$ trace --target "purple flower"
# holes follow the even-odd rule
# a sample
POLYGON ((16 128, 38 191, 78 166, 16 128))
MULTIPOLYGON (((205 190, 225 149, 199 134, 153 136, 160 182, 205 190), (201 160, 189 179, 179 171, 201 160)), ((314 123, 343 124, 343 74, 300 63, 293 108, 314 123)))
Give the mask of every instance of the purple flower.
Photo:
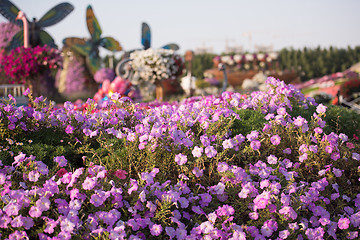
POLYGON ((182 165, 186 163, 187 161, 187 156, 183 154, 180 153, 176 155, 175 158, 175 162, 179 165, 181 166, 182 165))
POLYGON ((217 170, 220 172, 224 172, 228 170, 229 168, 228 164, 225 162, 219 162, 218 165, 217 170))
POLYGON ((216 149, 212 146, 207 146, 205 149, 205 153, 209 159, 210 158, 215 157, 217 153, 216 149))
POLYGON ((37 182, 40 176, 40 173, 38 171, 34 170, 32 171, 30 171, 28 175, 29 181, 33 182, 37 182))
POLYGON ((192 151, 193 156, 196 157, 201 157, 203 150, 203 148, 201 147, 195 146, 193 150, 192 151))
POLYGON ((359 162, 360 158, 360 154, 358 153, 352 153, 352 157, 354 160, 358 160, 359 162))
POLYGON ((201 177, 203 174, 203 169, 200 170, 198 167, 194 167, 194 170, 193 168, 192 173, 197 177, 201 177))
POLYGON ((32 206, 29 211, 29 215, 33 218, 36 218, 41 216, 42 214, 42 212, 39 207, 35 206, 32 206))
POLYGON ((36 201, 36 205, 40 210, 41 211, 46 211, 50 208, 50 204, 51 204, 50 200, 45 197, 42 197, 36 201))
POLYGON ((266 220, 261 228, 261 232, 264 236, 269 237, 271 236, 273 232, 277 230, 278 226, 277 222, 273 220, 266 220))
POLYGON ((23 227, 27 230, 28 230, 34 226, 34 222, 32 218, 28 217, 22 217, 22 219, 23 227))
POLYGON ((272 155, 271 155, 267 157, 267 162, 270 164, 276 164, 278 159, 276 156, 272 155))
POLYGON ((45 116, 45 114, 41 112, 37 111, 36 110, 33 114, 34 119, 39 121, 44 120, 45 116))
POLYGON ((327 107, 322 104, 319 104, 316 109, 316 111, 318 114, 325 113, 327 108, 327 107))
POLYGON ((279 145, 281 140, 281 137, 279 135, 275 135, 271 137, 270 140, 273 145, 279 145))
POLYGON ((53 158, 54 162, 58 163, 60 167, 65 167, 67 164, 67 159, 63 156, 57 156, 53 158))
POLYGON ((224 149, 233 148, 234 147, 233 140, 231 139, 226 139, 222 144, 224 149))
POLYGON ((268 203, 268 199, 263 196, 259 195, 253 200, 254 204, 254 210, 261 209, 265 209, 268 203))
POLYGON ((255 151, 260 149, 261 145, 260 141, 256 140, 252 140, 254 141, 251 141, 250 145, 253 150, 255 151))
POLYGON ((341 218, 339 219, 337 224, 338 224, 339 229, 348 229, 349 227, 350 221, 349 219, 345 217, 346 218, 341 218))
POLYGON ((93 189, 96 184, 96 182, 93 178, 87 177, 82 184, 83 189, 85 190, 89 190, 93 189))
POLYGON ((291 152, 292 152, 290 148, 287 148, 283 150, 283 153, 287 154, 291 154, 291 152))
POLYGON ((150 228, 150 232, 152 236, 159 236, 163 230, 162 226, 159 224, 153 224, 150 228))
POLYGON ((75 224, 71 222, 68 218, 64 218, 60 221, 60 225, 61 231, 68 233, 70 233, 74 230, 75 224))
POLYGON ((316 127, 314 130, 315 133, 319 134, 323 133, 323 129, 319 127, 316 127))
POLYGON ((19 209, 20 211, 20 206, 16 203, 10 203, 4 207, 4 212, 9 216, 14 216, 18 215, 19 209))
POLYGON ((248 141, 252 141, 258 138, 259 134, 260 133, 256 131, 252 131, 249 135, 248 133, 246 137, 248 140, 248 141))
POLYGON ((304 123, 308 122, 303 118, 304 117, 298 116, 295 120, 294 118, 294 122, 293 122, 295 126, 300 127, 304 125, 304 123))
POLYGON ((67 125, 66 129, 65 130, 66 133, 68 134, 72 134, 74 130, 74 127, 70 125, 67 125))

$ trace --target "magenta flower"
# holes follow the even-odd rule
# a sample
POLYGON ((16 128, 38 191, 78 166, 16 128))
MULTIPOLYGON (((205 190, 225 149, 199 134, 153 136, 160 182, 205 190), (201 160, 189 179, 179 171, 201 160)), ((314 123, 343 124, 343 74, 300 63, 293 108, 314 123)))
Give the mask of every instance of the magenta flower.
POLYGON ((115 171, 114 174, 114 175, 120 179, 126 179, 127 172, 125 170, 119 169, 115 171))
POLYGON ((33 218, 36 218, 41 216, 42 214, 42 212, 39 207, 35 206, 32 206, 29 211, 29 215, 33 218))
POLYGON ((159 236, 163 230, 162 226, 159 224, 153 224, 150 228, 150 232, 152 236, 159 236))
POLYGON ((337 224, 338 224, 339 229, 348 229, 349 227, 350 221, 349 219, 345 217, 346 218, 341 218, 339 219, 337 224))
POLYGON ((261 145, 260 141, 256 140, 252 140, 254 141, 251 141, 250 145, 253 150, 255 151, 260 149, 261 145))
POLYGON ((261 209, 265 209, 268 203, 268 199, 263 196, 259 195, 253 200, 254 204, 254 210, 261 209))
POLYGON ((75 128, 73 126, 69 125, 68 124, 65 130, 66 133, 68 134, 72 134, 73 133, 75 128))
POLYGON ((271 137, 270 140, 273 145, 279 145, 281 140, 281 137, 279 135, 275 135, 271 137))

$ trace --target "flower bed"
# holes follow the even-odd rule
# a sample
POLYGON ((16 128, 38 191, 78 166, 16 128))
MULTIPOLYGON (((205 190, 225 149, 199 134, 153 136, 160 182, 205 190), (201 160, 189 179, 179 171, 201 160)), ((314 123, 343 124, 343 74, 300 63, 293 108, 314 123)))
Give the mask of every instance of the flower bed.
POLYGON ((0 216, 1 239, 19 239, 24 236, 33 239, 260 239, 357 239, 360 225, 360 163, 359 144, 344 133, 337 133, 325 120, 330 113, 324 105, 317 105, 311 98, 307 99, 295 88, 273 78, 268 78, 269 92, 255 92, 246 98, 240 94, 226 92, 220 97, 192 97, 180 103, 156 105, 134 104, 127 98, 119 98, 116 93, 99 107, 90 98, 84 106, 77 106, 69 102, 58 108, 46 105, 40 97, 32 101, 33 107, 15 107, 9 103, 0 105, 1 112, 0 131, 2 164, 0 170, 1 209, 0 216))

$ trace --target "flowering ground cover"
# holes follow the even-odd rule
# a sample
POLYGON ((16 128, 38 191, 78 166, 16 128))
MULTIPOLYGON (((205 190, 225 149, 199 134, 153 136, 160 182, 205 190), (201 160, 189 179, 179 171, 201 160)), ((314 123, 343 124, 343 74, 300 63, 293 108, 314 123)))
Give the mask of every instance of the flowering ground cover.
POLYGON ((219 97, 212 96, 188 98, 179 103, 163 104, 136 104, 116 94, 99 106, 90 98, 85 105, 79 106, 67 101, 63 107, 48 106, 42 98, 30 99, 32 106, 16 106, 10 102, 0 105, 1 114, 0 129, 0 188, 1 192, 0 209, 1 239, 83 239, 289 239, 355 239, 359 238, 360 216, 360 149, 356 130, 360 124, 358 117, 349 112, 339 121, 335 121, 340 110, 315 103, 313 99, 304 97, 299 90, 274 78, 268 78, 269 92, 254 92, 249 96, 226 92, 219 97))

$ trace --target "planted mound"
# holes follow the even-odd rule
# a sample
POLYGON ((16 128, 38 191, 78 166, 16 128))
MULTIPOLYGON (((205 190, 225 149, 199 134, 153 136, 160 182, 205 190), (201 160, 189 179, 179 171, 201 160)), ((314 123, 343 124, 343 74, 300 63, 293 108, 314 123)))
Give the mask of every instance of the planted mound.
MULTIPOLYGON (((193 97, 178 104, 153 107, 133 104, 126 99, 113 95, 113 99, 99 107, 90 99, 84 111, 68 101, 62 109, 44 106, 40 99, 36 99, 33 107, 15 107, 8 104, 1 105, 1 132, 5 137, 2 143, 2 161, 8 163, 0 168, 0 187, 2 191, 0 225, 3 238, 18 238, 22 236, 44 239, 55 237, 62 239, 79 238, 134 239, 296 239, 357 238, 360 224, 359 163, 359 145, 356 139, 350 139, 355 132, 342 133, 327 122, 333 120, 325 105, 318 105, 311 99, 306 99, 296 88, 270 77, 267 81, 269 92, 255 92, 246 98, 236 93, 225 93, 220 97, 193 97), (34 143, 40 143, 41 139, 32 140, 27 137, 49 132, 57 133, 51 145, 68 141, 71 147, 60 150, 43 151, 42 161, 38 161, 37 152, 19 153, 34 143), (308 115, 297 115, 297 110, 308 115)), ((340 125, 348 125, 340 119, 340 125)))

